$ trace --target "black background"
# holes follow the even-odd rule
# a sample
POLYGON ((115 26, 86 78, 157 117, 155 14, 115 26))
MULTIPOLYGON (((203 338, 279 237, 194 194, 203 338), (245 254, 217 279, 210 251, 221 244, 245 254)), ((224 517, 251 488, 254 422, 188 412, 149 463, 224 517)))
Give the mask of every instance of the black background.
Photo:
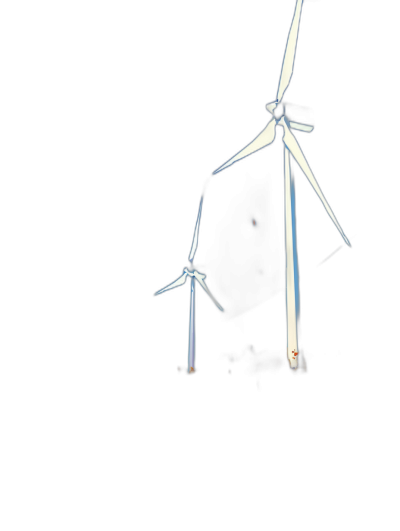
MULTIPOLYGON (((206 277, 207 286, 227 311, 222 316, 199 286, 196 293, 197 367, 212 367, 221 352, 239 352, 250 342, 258 349, 286 349, 284 282, 283 149, 279 130, 274 144, 210 179, 214 172, 258 135, 271 118, 264 105, 275 100, 287 38, 296 2, 265 2, 263 8, 229 9, 222 13, 200 7, 183 13, 169 6, 99 15, 91 13, 83 30, 86 40, 66 84, 79 105, 71 107, 78 125, 69 139, 72 174, 67 180, 75 201, 68 217, 77 234, 64 258, 68 266, 68 325, 65 334, 68 362, 86 393, 101 403, 135 394, 140 405, 167 403, 177 380, 177 366, 187 364, 190 290, 189 283, 154 298, 154 293, 179 277, 187 265, 202 189, 207 185, 195 264, 206 277), (253 272, 269 268, 278 274, 272 279, 253 272), (236 300, 229 300, 229 290, 238 290, 236 300), (250 223, 255 217, 259 222, 257 233, 250 223)), ((299 132, 295 135, 326 198, 353 248, 342 247, 343 241, 302 172, 292 158, 295 176, 301 293, 301 347, 305 349, 309 377, 337 391, 344 381, 359 382, 377 371, 386 355, 379 351, 385 325, 378 301, 384 282, 380 270, 385 256, 380 237, 383 210, 379 176, 383 175, 380 140, 368 134, 374 119, 370 101, 379 97, 380 62, 371 24, 381 35, 384 31, 368 6, 360 10, 343 2, 304 2, 292 79, 284 100, 314 109, 315 128, 311 135, 299 132), (316 267, 335 250, 340 249, 330 260, 316 267)))

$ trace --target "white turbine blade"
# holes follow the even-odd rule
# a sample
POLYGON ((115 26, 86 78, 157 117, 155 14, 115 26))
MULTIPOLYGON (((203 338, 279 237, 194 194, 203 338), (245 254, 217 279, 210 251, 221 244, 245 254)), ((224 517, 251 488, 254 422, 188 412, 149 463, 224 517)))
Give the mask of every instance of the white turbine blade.
POLYGON ((305 124, 289 121, 289 124, 290 128, 305 132, 312 132, 314 128, 314 126, 312 126, 305 124))
POLYGON ((188 262, 193 262, 194 257, 197 250, 198 245, 198 241, 200 222, 202 210, 203 197, 201 197, 199 208, 198 215, 196 223, 195 228, 192 244, 188 260, 190 261, 188 262))
POLYGON ((196 279, 212 300, 218 308, 219 310, 223 312, 224 311, 221 305, 218 303, 209 290, 204 280, 206 277, 206 275, 202 274, 197 271, 193 271, 193 274, 196 279))
POLYGON ((212 173, 215 174, 225 169, 233 164, 238 161, 263 148, 267 146, 273 142, 275 138, 276 122, 275 118, 271 118, 273 119, 268 123, 266 127, 254 140, 238 153, 212 173))
POLYGON ((278 102, 280 102, 290 82, 293 72, 296 50, 300 20, 303 0, 297 0, 295 11, 288 37, 281 73, 277 95, 278 102))
POLYGON ((177 280, 163 288, 154 294, 156 296, 164 292, 185 284, 187 276, 187 274, 185 271, 177 280))
POLYGON ((328 214, 336 226, 343 238, 346 244, 350 246, 350 243, 343 231, 321 190, 314 176, 302 151, 296 139, 290 130, 284 119, 279 122, 284 128, 283 142, 289 150, 310 182, 323 204, 328 214))

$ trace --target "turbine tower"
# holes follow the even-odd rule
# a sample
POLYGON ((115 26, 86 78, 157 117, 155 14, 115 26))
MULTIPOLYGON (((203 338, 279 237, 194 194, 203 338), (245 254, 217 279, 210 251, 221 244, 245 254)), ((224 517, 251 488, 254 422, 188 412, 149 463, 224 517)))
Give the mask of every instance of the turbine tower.
POLYGON ((190 264, 189 269, 185 267, 181 276, 173 282, 155 293, 156 296, 160 294, 185 284, 187 277, 191 277, 191 288, 190 309, 189 332, 188 366, 188 372, 190 373, 195 372, 195 281, 196 279, 221 312, 223 309, 210 292, 205 282, 206 275, 199 272, 193 268, 193 261, 197 250, 201 215, 202 211, 203 196, 200 201, 199 209, 194 232, 192 244, 188 259, 190 264))
POLYGON ((238 161, 271 144, 275 139, 276 125, 283 126, 285 199, 285 229, 286 251, 286 289, 287 323, 287 352, 291 368, 297 368, 298 362, 296 295, 296 280, 294 268, 293 235, 293 229, 295 222, 292 212, 294 212, 294 200, 291 187, 290 154, 295 159, 322 202, 328 214, 339 231, 346 244, 350 246, 350 243, 343 231, 322 192, 298 143, 291 130, 293 129, 304 132, 311 132, 313 127, 305 124, 289 121, 285 114, 285 108, 282 99, 290 83, 293 72, 300 21, 303 0, 297 0, 294 15, 288 37, 276 99, 272 102, 266 105, 266 109, 273 116, 263 131, 247 146, 212 173, 215 174, 227 168, 238 161))

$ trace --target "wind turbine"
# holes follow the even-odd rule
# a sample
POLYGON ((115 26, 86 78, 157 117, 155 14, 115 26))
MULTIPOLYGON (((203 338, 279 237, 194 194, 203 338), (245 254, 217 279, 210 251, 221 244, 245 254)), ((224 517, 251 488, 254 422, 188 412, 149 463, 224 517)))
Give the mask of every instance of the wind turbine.
POLYGON ((266 105, 266 109, 273 117, 262 132, 247 146, 212 173, 215 174, 227 168, 238 161, 269 145, 275 140, 276 125, 283 126, 285 199, 285 229, 286 251, 286 296, 287 318, 287 351, 291 368, 297 368, 298 360, 296 300, 296 279, 294 270, 293 229, 295 225, 294 212, 294 199, 292 195, 290 164, 290 154, 294 157, 322 202, 328 214, 339 231, 348 246, 350 244, 321 190, 299 145, 291 129, 306 132, 313 131, 313 126, 291 121, 285 116, 285 106, 281 103, 285 92, 289 85, 292 77, 302 8, 303 0, 297 0, 294 15, 288 37, 276 99, 272 102, 266 105))
POLYGON ((193 268, 193 262, 198 245, 198 241, 203 199, 203 196, 200 201, 199 209, 194 232, 192 244, 188 259, 190 264, 189 269, 185 267, 182 274, 178 279, 155 293, 156 296, 160 294, 185 284, 187 277, 191 277, 191 290, 190 309, 189 332, 188 367, 188 373, 195 372, 195 280, 197 280, 201 286, 213 301, 220 311, 224 311, 223 309, 210 292, 205 282, 206 275, 199 272, 193 268))

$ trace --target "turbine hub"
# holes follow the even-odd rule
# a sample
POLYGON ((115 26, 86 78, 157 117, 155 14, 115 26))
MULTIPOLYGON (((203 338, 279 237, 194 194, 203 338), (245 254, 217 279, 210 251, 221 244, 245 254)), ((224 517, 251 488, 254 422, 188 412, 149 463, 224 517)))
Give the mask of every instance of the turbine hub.
POLYGON ((191 277, 195 277, 195 272, 197 272, 197 271, 193 269, 188 269, 186 266, 183 271, 189 276, 191 277))
POLYGON ((275 109, 274 108, 273 114, 276 120, 278 121, 284 114, 284 105, 281 103, 279 103, 275 109))

